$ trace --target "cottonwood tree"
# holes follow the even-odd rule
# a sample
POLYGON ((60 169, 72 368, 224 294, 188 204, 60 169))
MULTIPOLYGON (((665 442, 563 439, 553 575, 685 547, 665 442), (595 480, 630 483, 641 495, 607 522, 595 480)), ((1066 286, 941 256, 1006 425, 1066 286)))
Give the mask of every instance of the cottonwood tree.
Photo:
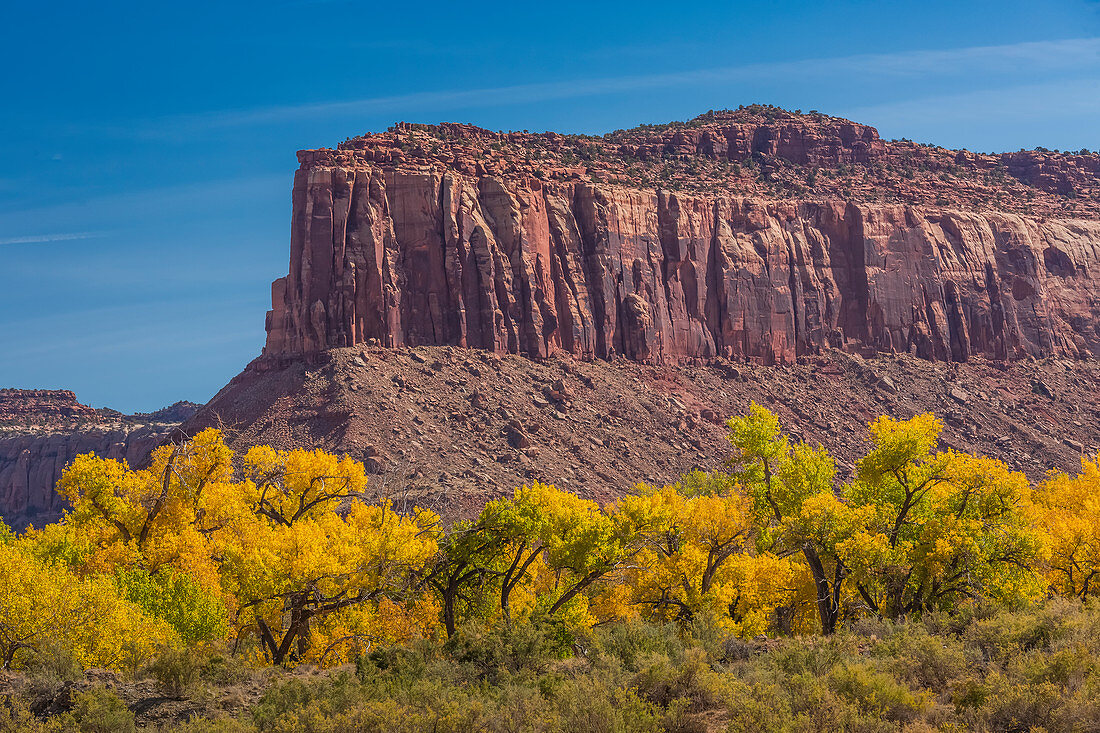
POLYGON ((551 486, 537 482, 516 489, 512 497, 489 502, 477 521, 484 533, 493 539, 500 551, 499 578, 499 609, 504 622, 510 626, 513 618, 512 599, 517 588, 532 582, 538 570, 553 578, 552 586, 543 589, 547 615, 555 615, 594 584, 608 575, 637 552, 630 525, 620 521, 613 513, 602 510, 597 504, 551 486))
POLYGON ((869 514, 844 503, 834 492, 835 462, 826 450, 801 444, 793 446, 783 433, 775 414, 753 402, 747 415, 728 420, 729 439, 735 450, 731 463, 736 478, 752 501, 760 549, 782 556, 800 553, 812 578, 815 604, 823 633, 832 635, 841 616, 842 589, 849 572, 840 550, 842 543, 863 526, 869 514))
POLYGON ((935 451, 943 424, 927 413, 902 422, 883 416, 870 425, 872 450, 858 462, 856 479, 843 493, 850 504, 874 511, 866 527, 844 542, 842 550, 861 596, 874 614, 895 619, 922 611, 952 608, 967 599, 1027 600, 1042 591, 1042 581, 1036 566, 1043 540, 1033 524, 1034 511, 1029 483, 1021 473, 1011 471, 1000 461, 949 451, 935 451))
POLYGON ((121 599, 112 578, 105 575, 79 577, 61 564, 35 557, 33 541, 0 536, 0 668, 9 669, 18 668, 47 645, 60 644, 67 648, 81 665, 134 669, 149 658, 159 646, 178 642, 178 638, 166 622, 146 616, 140 608, 121 599))
POLYGON ((628 592, 621 602, 640 608, 643 618, 692 622, 700 613, 710 612, 737 634, 753 635, 766 629, 769 615, 789 598, 792 564, 769 553, 750 552, 755 526, 751 501, 728 474, 694 472, 675 484, 658 489, 642 486, 639 495, 622 499, 618 510, 636 525, 638 536, 644 538, 641 551, 624 569, 621 579, 628 592))
POLYGON ((388 503, 366 505, 361 499, 367 480, 363 465, 322 451, 277 451, 268 447, 254 447, 243 458, 240 479, 234 475, 234 456, 218 431, 210 429, 178 444, 157 449, 150 468, 134 472, 123 462, 81 455, 65 473, 59 487, 73 505, 66 524, 91 550, 83 554, 83 572, 120 572, 132 580, 135 569, 154 577, 184 571, 206 588, 216 588, 228 612, 234 617, 238 640, 254 632, 270 660, 278 664, 310 654, 311 626, 316 619, 356 606, 403 596, 437 550, 438 516, 419 509, 406 516, 397 514, 388 503))
POLYGON ((1039 490, 1039 521, 1049 534, 1050 546, 1048 581, 1053 590, 1064 595, 1082 598, 1100 595, 1100 454, 1094 458, 1082 458, 1082 470, 1077 476, 1071 477, 1062 472, 1052 473, 1039 490))

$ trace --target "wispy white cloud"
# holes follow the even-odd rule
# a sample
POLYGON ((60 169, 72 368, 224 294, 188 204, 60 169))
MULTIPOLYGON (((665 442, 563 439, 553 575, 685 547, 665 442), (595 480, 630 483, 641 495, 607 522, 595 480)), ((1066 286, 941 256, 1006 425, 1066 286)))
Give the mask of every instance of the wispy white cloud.
POLYGON ((444 90, 339 101, 201 113, 160 119, 155 126, 168 130, 246 126, 282 123, 321 117, 380 114, 426 108, 445 109, 537 102, 663 88, 672 88, 736 82, 849 78, 854 80, 951 76, 1023 72, 1030 74, 1062 70, 1086 71, 1100 68, 1100 37, 939 50, 927 50, 882 54, 869 54, 700 69, 672 73, 581 79, 462 90, 444 90))
MULTIPOLYGON (((1071 119, 1091 119, 1100 113, 1100 78, 1087 78, 1036 84, 1020 85, 958 93, 927 96, 920 98, 843 110, 852 119, 872 120, 886 136, 900 130, 937 126, 947 132, 960 126, 979 124, 991 131, 1001 120, 1018 126, 1023 121, 1053 121, 1071 119)), ((1096 144, 1095 133, 1092 139, 1081 143, 1096 144)))
POLYGON ((963 120, 988 120, 991 115, 1011 112, 1014 118, 1026 118, 1048 119, 1054 116, 1075 115, 1100 112, 1100 79, 1094 78, 1042 84, 1015 86, 945 95, 937 95, 899 102, 866 106, 853 110, 853 114, 870 115, 889 121, 931 116, 940 121, 963 120))
POLYGON ((75 232, 73 233, 57 233, 0 238, 0 245, 34 244, 88 239, 106 236, 106 232, 75 232))
MULTIPOLYGON (((112 227, 123 221, 122 228, 130 228, 136 222, 155 220, 182 213, 193 217, 195 211, 209 212, 236 208, 253 199, 288 190, 287 175, 268 174, 235 178, 219 179, 70 199, 61 203, 13 205, 8 211, 0 209, 0 231, 24 231, 33 229, 36 222, 49 221, 58 226, 85 227, 112 227)), ((92 231, 66 235, 43 235, 79 239, 104 236, 112 232, 92 231)), ((0 244, 27 241, 62 241, 45 239, 37 240, 30 236, 0 240, 0 244)))

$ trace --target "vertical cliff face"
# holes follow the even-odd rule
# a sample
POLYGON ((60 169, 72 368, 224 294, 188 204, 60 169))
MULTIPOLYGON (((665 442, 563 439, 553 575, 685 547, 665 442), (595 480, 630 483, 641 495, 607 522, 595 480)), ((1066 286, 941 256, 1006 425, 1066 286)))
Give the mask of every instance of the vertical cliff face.
POLYGON ((913 206, 688 194, 613 186, 588 181, 558 182, 434 170, 402 171, 385 164, 336 165, 307 151, 294 182, 290 273, 273 284, 273 310, 268 313, 266 354, 306 353, 375 340, 382 345, 458 345, 540 357, 561 350, 583 357, 607 358, 619 354, 638 361, 661 363, 718 356, 781 364, 826 348, 913 353, 929 359, 964 361, 974 354, 1002 360, 1045 355, 1100 356, 1100 221, 1029 218, 1010 213, 973 213, 913 206))

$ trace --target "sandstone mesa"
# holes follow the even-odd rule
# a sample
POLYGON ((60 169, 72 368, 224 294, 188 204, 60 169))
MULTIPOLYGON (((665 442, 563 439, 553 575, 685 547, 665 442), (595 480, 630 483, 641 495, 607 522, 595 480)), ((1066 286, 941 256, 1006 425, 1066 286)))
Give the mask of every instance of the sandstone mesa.
POLYGON ((873 128, 821 115, 796 115, 764 107, 735 112, 710 113, 684 125, 613 133, 601 138, 521 133, 494 133, 465 125, 396 125, 391 131, 349 140, 334 150, 301 151, 294 183, 290 273, 273 284, 266 355, 303 354, 373 342, 388 346, 457 345, 542 358, 560 350, 582 358, 625 357, 652 364, 721 357, 778 365, 830 348, 867 353, 909 352, 926 359, 965 361, 975 355, 997 360, 1047 356, 1090 357, 1100 354, 1100 223, 1096 215, 1100 156, 1024 152, 994 156, 882 141, 873 128))
POLYGON ((1099 444, 1095 361, 1100 354, 1100 155, 1041 150, 986 154, 881 139, 874 128, 846 120, 755 105, 666 125, 644 125, 599 136, 490 131, 464 124, 401 125, 320 150, 300 151, 293 185, 290 273, 273 284, 265 351, 193 418, 197 406, 182 405, 149 415, 126 416, 81 405, 70 391, 0 390, 0 514, 13 526, 56 519, 64 507, 52 487, 71 458, 88 451, 140 465, 150 449, 182 430, 226 425, 236 445, 320 446, 367 462, 381 487, 397 480, 436 508, 470 506, 536 477, 609 498, 640 478, 660 483, 696 466, 714 467, 725 444, 720 418, 756 399, 801 428, 806 439, 838 444, 841 457, 859 454, 862 426, 871 416, 932 410, 947 419, 947 444, 1000 455, 1021 471, 1074 467, 1081 452, 1099 444))

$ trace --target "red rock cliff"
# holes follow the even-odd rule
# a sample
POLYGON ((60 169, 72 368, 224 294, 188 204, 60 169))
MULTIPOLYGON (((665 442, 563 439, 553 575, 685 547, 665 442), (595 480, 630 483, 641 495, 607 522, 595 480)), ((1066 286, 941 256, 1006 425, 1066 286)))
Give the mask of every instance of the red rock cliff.
MULTIPOLYGON (((265 354, 305 353, 370 341, 390 345, 451 344, 542 357, 560 349, 584 357, 624 356, 638 361, 666 362, 720 356, 778 364, 827 348, 913 353, 926 358, 964 361, 973 354, 1001 360, 1043 355, 1100 356, 1100 221, 811 195, 743 194, 737 178, 711 179, 703 191, 613 184, 600 160, 620 160, 597 152, 588 165, 569 168, 575 157, 554 147, 557 137, 494 133, 458 125, 431 128, 433 137, 417 139, 415 126, 350 141, 337 150, 303 151, 294 181, 290 273, 274 283, 265 354), (559 151, 533 163, 508 152, 516 135, 559 151), (493 140, 480 156, 472 142, 493 140)), ((872 128, 843 122, 815 127, 710 124, 621 143, 633 160, 695 158, 726 161, 747 155, 746 166, 870 166, 891 153, 872 128)), ((981 156, 953 152, 947 159, 967 162, 986 180, 981 156)), ((1030 167, 1026 172, 1049 187, 1053 178, 1030 167)), ((729 171, 726 162, 707 171, 729 171)))
POLYGON ((149 452, 179 432, 175 427, 193 414, 199 406, 191 403, 180 403, 155 413, 131 416, 104 409, 97 410, 78 402, 74 393, 67 390, 40 390, 0 389, 0 520, 19 531, 29 524, 41 525, 61 518, 67 503, 54 489, 64 468, 80 454, 93 453, 106 458, 123 459, 137 467, 147 460, 149 452))

